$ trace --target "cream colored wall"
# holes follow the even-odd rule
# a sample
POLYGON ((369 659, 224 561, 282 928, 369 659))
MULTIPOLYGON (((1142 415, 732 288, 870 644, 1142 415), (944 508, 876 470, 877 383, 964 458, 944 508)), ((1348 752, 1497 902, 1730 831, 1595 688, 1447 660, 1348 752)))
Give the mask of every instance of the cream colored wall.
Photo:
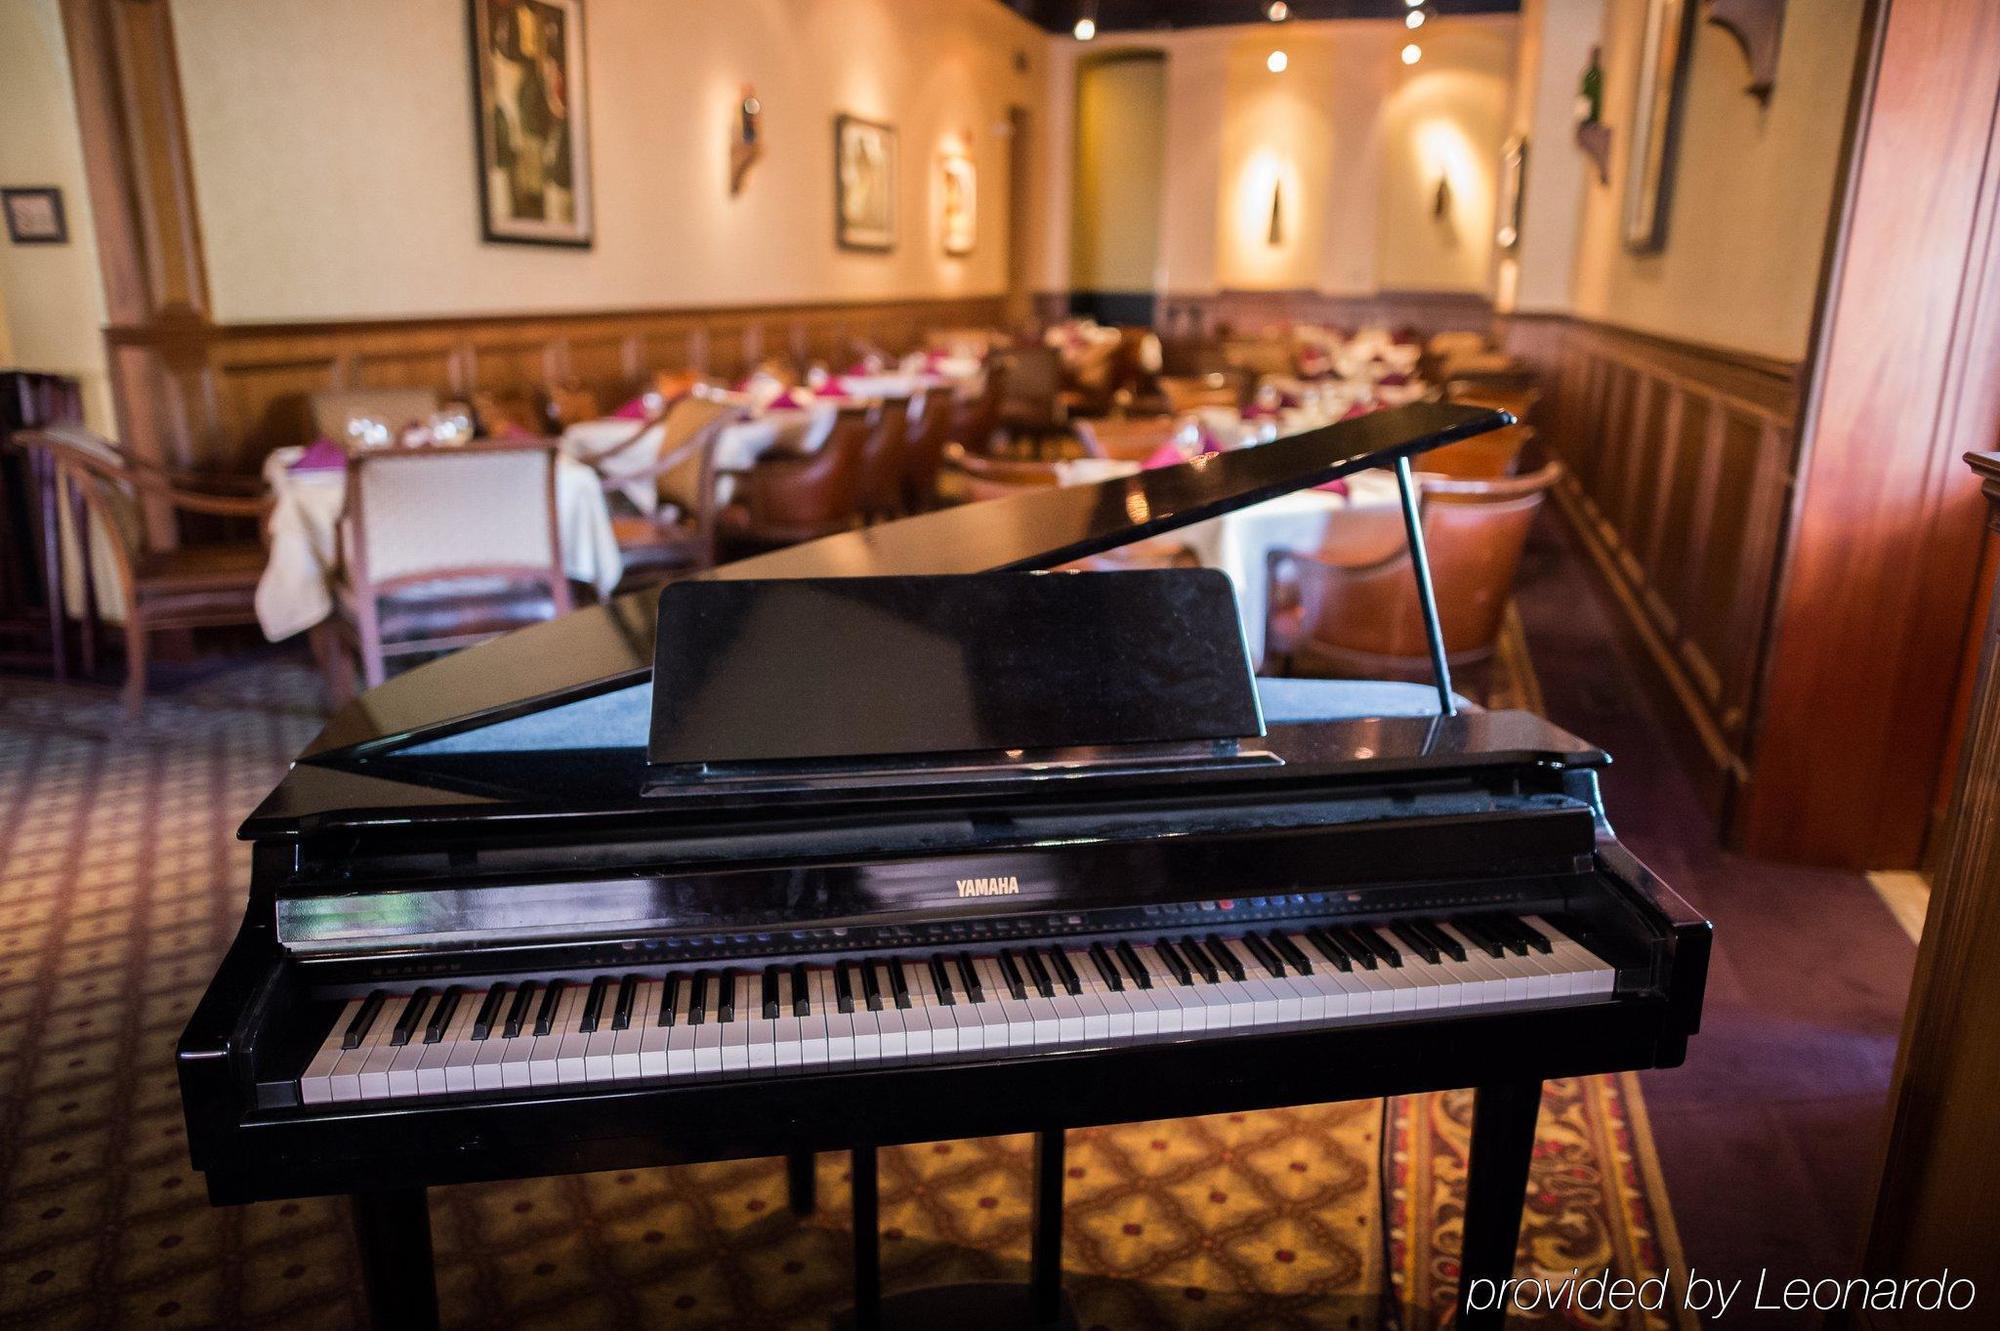
POLYGON ((1384 289, 1490 292, 1498 162, 1504 140, 1514 68, 1515 25, 1433 22, 1422 29, 1422 61, 1401 71, 1383 109, 1384 143, 1377 280, 1384 289), (1449 198, 1441 215, 1434 210, 1441 180, 1449 184, 1449 198))
POLYGON ((1501 256, 1496 264, 1495 304, 1501 311, 1526 313, 1565 312, 1570 308, 1586 175, 1594 170, 1587 156, 1574 146, 1575 102, 1591 47, 1600 40, 1605 0, 1524 0, 1509 132, 1526 134, 1529 151, 1523 185, 1521 239, 1512 253, 1501 256))
POLYGON ((1607 0, 1604 43, 1605 118, 1614 131, 1610 186, 1587 182, 1576 254, 1573 309, 1579 315, 1643 331, 1788 360, 1805 356, 1835 181, 1863 0, 1816 0, 1787 8, 1775 88, 1767 108, 1745 92, 1746 65, 1735 39, 1709 24, 1696 24, 1665 248, 1657 254, 1632 255, 1621 241, 1622 196, 1645 9, 1644 0, 1607 0))
POLYGON ((1071 279, 1076 289, 1107 292, 1152 291, 1159 259, 1165 136, 1166 81, 1164 61, 1154 55, 1136 52, 1086 62, 1079 68, 1075 124, 1075 185, 1071 240, 1071 279))
POLYGON ((1234 289, 1300 289, 1361 296, 1385 289, 1487 290, 1490 276, 1493 184, 1506 123, 1516 21, 1510 17, 1439 19, 1424 29, 1425 60, 1418 71, 1406 71, 1397 56, 1409 36, 1401 23, 1353 20, 1244 25, 1177 32, 1108 35, 1087 46, 1058 37, 1049 52, 1044 96, 1055 149, 1042 164, 1050 206, 1036 279, 1039 288, 1058 291, 1073 284, 1066 257, 1078 61, 1121 49, 1155 50, 1166 55, 1167 101, 1158 291, 1179 295, 1234 289), (1451 233, 1430 224, 1424 172, 1444 140, 1466 147, 1449 155, 1457 196, 1451 233), (1268 244, 1272 183, 1285 180, 1283 242, 1268 244), (1284 73, 1270 73, 1265 58, 1281 45, 1290 59, 1284 73), (1427 226, 1415 230, 1390 216, 1421 215, 1427 226))
POLYGON ((81 144, 57 0, 7 0, 0 4, 0 184, 12 186, 54 185, 61 189, 70 239, 67 245, 16 245, 0 236, 0 364, 76 377, 82 383, 88 424, 107 434, 114 430, 102 328, 105 318, 102 281, 86 191, 81 144))
POLYGON ((994 0, 590 0, 585 27, 597 241, 591 251, 480 242, 465 4, 455 0, 174 0, 173 15, 213 307, 222 322, 995 294, 1005 288, 1006 106, 1035 103, 1045 37, 994 0), (888 256, 842 252, 833 241, 832 117, 838 110, 894 124, 899 132, 899 247, 888 256), (968 259, 943 256, 936 179, 937 156, 952 139, 966 140, 979 170, 979 241, 968 259), (765 151, 739 197, 727 193, 727 136, 744 83, 763 100, 765 151))

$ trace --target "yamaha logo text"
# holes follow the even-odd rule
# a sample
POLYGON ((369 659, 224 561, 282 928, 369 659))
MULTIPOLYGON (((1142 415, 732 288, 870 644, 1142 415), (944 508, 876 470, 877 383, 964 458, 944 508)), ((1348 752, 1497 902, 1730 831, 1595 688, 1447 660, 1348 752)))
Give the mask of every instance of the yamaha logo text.
POLYGON ((956 880, 958 896, 962 898, 1010 895, 1018 894, 1020 889, 1017 876, 981 877, 956 880))

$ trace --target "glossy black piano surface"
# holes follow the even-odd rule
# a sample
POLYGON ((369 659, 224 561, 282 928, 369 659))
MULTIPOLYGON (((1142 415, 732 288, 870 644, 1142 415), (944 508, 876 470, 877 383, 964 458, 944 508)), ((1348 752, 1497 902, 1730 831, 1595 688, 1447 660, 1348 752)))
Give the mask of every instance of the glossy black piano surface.
MULTIPOLYGON (((179 1061, 192 1155, 218 1203, 336 1192, 408 1198, 403 1223, 422 1225, 421 1189, 432 1184, 1029 1131, 1060 1144, 1060 1128, 1470 1085, 1481 1087, 1481 1153, 1467 1225, 1467 1269, 1505 1272, 1541 1078, 1677 1064, 1699 1023, 1709 926, 1616 843, 1597 793, 1602 752, 1533 715, 1473 710, 1438 716, 1434 695, 1299 681, 1257 681, 1271 763, 995 772, 972 781, 692 788, 665 798, 644 795, 651 686, 639 667, 649 618, 624 602, 422 668, 335 722, 242 828, 257 845, 244 927, 184 1033, 179 1061)), ((1283 482, 1193 473, 1130 491, 1202 516, 1283 482)), ((1384 448, 1390 456, 1505 419, 1417 413, 1384 448)), ((1293 481, 1353 463, 1348 444, 1293 455, 1293 481)), ((396 1261, 370 1241, 371 1279, 396 1261)), ((837 537, 835 563, 869 543, 837 537)), ((1004 567, 1038 562, 1012 546, 1004 567)))

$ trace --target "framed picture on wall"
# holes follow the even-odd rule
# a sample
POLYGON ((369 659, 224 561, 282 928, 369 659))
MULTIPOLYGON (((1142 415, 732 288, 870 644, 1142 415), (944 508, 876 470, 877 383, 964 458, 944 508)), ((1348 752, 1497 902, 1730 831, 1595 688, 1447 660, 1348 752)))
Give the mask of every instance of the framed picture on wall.
POLYGON ((583 0, 469 0, 482 230, 485 241, 590 246, 593 236, 587 120, 589 102, 584 47, 583 0))
POLYGON ((892 251, 895 244, 895 172, 896 134, 892 127, 843 114, 835 118, 836 178, 836 243, 843 249, 878 252, 892 251))
POLYGON ((4 209, 9 240, 15 244, 65 244, 68 240, 66 220, 60 188, 51 186, 0 188, 0 208, 4 209))
POLYGON ((943 246, 946 255, 956 257, 969 256, 975 248, 977 223, 976 167, 971 158, 963 149, 954 147, 944 152, 941 162, 943 246))
POLYGON ((1503 251, 1512 251, 1519 245, 1522 223, 1523 193, 1528 144, 1527 136, 1517 135, 1510 138, 1503 147, 1499 189, 1495 243, 1503 251))
POLYGON ((1626 247, 1636 252, 1658 251, 1665 244, 1679 116, 1695 0, 1646 0, 1646 20, 1635 101, 1624 198, 1623 230, 1626 247))

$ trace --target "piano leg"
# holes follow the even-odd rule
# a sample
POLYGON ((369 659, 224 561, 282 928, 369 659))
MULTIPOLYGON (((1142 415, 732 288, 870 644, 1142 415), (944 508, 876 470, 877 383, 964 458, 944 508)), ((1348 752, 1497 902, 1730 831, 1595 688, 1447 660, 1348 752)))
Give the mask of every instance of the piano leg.
POLYGON ((422 1186, 352 1194, 350 1199, 371 1320, 376 1329, 409 1328, 413 1331, 429 1331, 439 1326, 427 1194, 422 1186))
POLYGON ((1469 1163, 1459 1297, 1459 1327, 1464 1331, 1503 1326, 1505 1308, 1499 1296, 1502 1282, 1512 1276, 1541 1096, 1540 1081, 1494 1083, 1476 1090, 1469 1163), (1468 1298, 1476 1294, 1480 1307, 1467 1307, 1468 1298))
POLYGON ((1065 1164, 1065 1131, 1059 1128, 1037 1132, 1035 1144, 1035 1188, 1033 1206, 1029 1292, 1029 1309, 1033 1327, 1049 1327, 1062 1323, 1064 1310, 1061 1276, 1065 1164))
POLYGON ((787 1179, 789 1207, 796 1216, 809 1216, 816 1210, 816 1154, 807 1150, 787 1154, 787 1179))

